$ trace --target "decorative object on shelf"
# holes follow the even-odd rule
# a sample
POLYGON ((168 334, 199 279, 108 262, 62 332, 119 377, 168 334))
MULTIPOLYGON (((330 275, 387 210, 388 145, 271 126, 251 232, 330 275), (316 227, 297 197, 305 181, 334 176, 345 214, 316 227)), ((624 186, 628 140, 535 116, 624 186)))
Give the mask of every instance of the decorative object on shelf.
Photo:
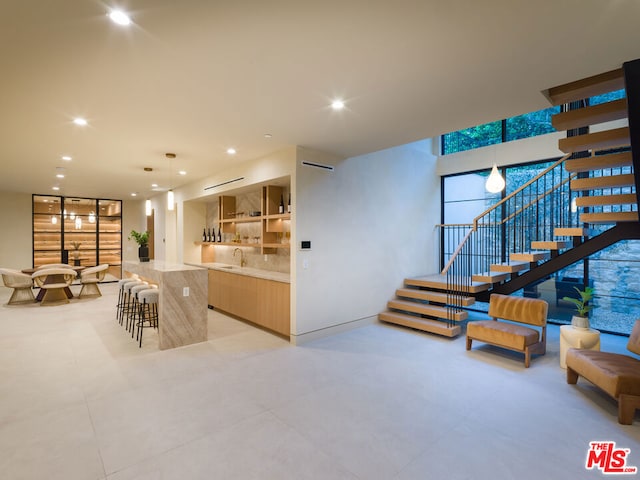
POLYGON ((133 238, 139 246, 138 253, 140 262, 149 262, 149 248, 148 246, 149 234, 148 230, 142 233, 133 230, 132 229, 128 238, 130 241, 133 236, 133 238))
POLYGON ((288 196, 287 213, 291 213, 291 193, 289 193, 288 196))
POLYGON ((81 242, 71 242, 73 249, 72 253, 72 257, 74 261, 74 266, 80 266, 80 253, 79 249, 80 249, 81 242))
POLYGON ((493 167, 489 176, 486 181, 485 186, 486 190, 491 193, 499 193, 504 189, 506 184, 504 179, 499 172, 495 163, 494 163, 493 167))
POLYGON ((575 306, 577 315, 572 316, 572 325, 576 328, 585 329, 589 329, 590 327, 588 315, 593 307, 592 305, 588 305, 588 303, 593 297, 594 291, 593 287, 586 286, 584 291, 576 287, 573 288, 579 293, 580 299, 566 296, 562 300, 573 303, 575 306))
POLYGON ((281 214, 285 213, 284 212, 284 201, 283 196, 281 193, 280 200, 279 209, 278 213, 281 214))

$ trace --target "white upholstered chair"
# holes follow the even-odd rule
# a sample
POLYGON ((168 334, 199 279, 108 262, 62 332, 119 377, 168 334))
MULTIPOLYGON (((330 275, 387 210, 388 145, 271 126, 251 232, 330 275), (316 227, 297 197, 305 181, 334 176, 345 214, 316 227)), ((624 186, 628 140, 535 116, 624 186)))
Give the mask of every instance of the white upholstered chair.
POLYGON ((0 274, 2 277, 4 285, 9 288, 13 288, 12 294, 7 304, 9 305, 13 304, 30 303, 35 302, 35 298, 32 291, 33 283, 32 277, 17 270, 0 268, 0 274))
POLYGON ((70 268, 43 268, 33 273, 32 278, 36 285, 45 291, 45 294, 41 301, 41 305, 55 305, 65 303, 69 303, 69 297, 67 294, 67 290, 76 276, 76 272, 70 268))
POLYGON ((102 296, 97 284, 103 280, 109 267, 109 264, 102 264, 97 266, 84 269, 80 274, 80 279, 82 287, 78 297, 98 296, 102 296))

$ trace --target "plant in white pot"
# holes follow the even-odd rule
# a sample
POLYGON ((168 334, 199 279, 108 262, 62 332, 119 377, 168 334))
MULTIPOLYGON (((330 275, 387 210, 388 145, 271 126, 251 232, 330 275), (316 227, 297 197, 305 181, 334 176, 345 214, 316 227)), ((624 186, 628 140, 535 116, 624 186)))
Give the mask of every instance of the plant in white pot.
POLYGON ((142 262, 149 262, 149 249, 148 245, 149 237, 149 232, 147 231, 141 233, 134 230, 132 230, 128 238, 130 241, 132 237, 136 242, 139 246, 138 252, 139 260, 142 262))
POLYGON ((572 318, 572 325, 577 328, 586 329, 590 328, 588 315, 593 307, 587 303, 593 298, 594 288, 588 286, 583 291, 576 287, 573 288, 579 293, 580 298, 576 298, 565 296, 562 300, 568 301, 574 304, 576 308, 576 314, 572 318))

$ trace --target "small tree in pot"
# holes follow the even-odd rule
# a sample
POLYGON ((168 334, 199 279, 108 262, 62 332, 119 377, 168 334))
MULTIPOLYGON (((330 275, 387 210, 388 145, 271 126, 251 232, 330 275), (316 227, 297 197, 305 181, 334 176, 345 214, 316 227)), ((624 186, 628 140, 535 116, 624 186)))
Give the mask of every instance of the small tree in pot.
POLYGON ((142 233, 132 230, 128 238, 130 240, 133 238, 139 246, 138 253, 140 262, 149 262, 149 249, 148 247, 149 233, 150 232, 146 231, 142 233))
POLYGON ((590 328, 588 315, 593 306, 587 304, 593 297, 594 291, 593 287, 586 286, 584 292, 576 287, 573 288, 578 292, 580 298, 569 297, 565 296, 562 300, 568 301, 574 304, 576 308, 576 314, 572 318, 572 325, 577 328, 588 329, 590 328))

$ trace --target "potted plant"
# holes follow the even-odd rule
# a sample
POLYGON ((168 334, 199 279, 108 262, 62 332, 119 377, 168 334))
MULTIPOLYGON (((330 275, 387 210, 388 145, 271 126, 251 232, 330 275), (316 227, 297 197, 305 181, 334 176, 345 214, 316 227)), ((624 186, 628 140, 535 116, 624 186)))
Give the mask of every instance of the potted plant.
POLYGON ((138 253, 140 262, 149 262, 149 250, 148 246, 149 236, 148 230, 142 233, 132 230, 128 238, 130 240, 133 238, 139 246, 138 253))
POLYGON ((577 315, 572 316, 572 325, 577 328, 586 329, 590 328, 588 315, 593 306, 587 304, 593 297, 594 291, 593 287, 586 286, 583 291, 576 287, 573 288, 578 292, 580 298, 575 298, 566 296, 562 299, 570 302, 575 305, 577 315))

